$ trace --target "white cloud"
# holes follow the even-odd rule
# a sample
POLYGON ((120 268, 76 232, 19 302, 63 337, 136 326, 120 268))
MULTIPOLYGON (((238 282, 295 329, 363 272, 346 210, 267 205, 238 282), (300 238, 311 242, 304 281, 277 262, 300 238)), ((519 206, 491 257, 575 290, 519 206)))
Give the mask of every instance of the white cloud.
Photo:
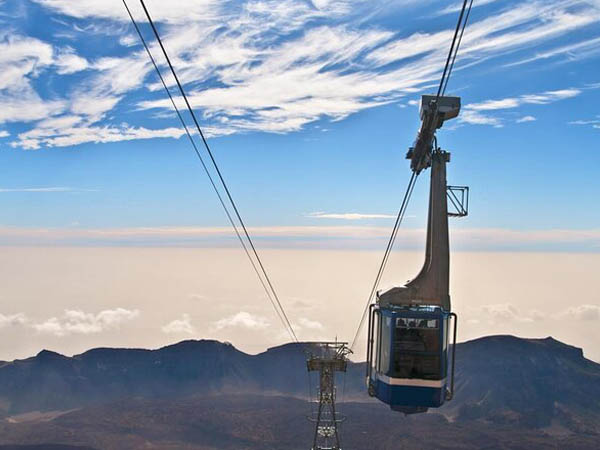
MULTIPOLYGON (((496 127, 503 127, 503 121, 501 117, 491 115, 482 113, 483 112, 512 109, 528 104, 543 105, 578 96, 583 92, 581 89, 573 88, 547 91, 537 94, 524 94, 518 97, 512 97, 494 100, 488 100, 477 103, 471 103, 464 106, 459 117, 459 122, 480 125, 490 125, 496 127)), ((517 120, 516 123, 528 122, 536 120, 534 116, 528 115, 517 120)))
POLYGON ((119 38, 119 43, 123 46, 127 47, 131 47, 139 44, 139 38, 137 35, 131 34, 130 35, 126 35, 119 38))
POLYGON ((600 305, 584 304, 577 306, 568 308, 567 310, 559 314, 558 317, 562 317, 567 316, 583 321, 587 321, 600 320, 600 305))
POLYGON ((2 104, 2 108, 0 108, 0 123, 11 122, 29 122, 44 119, 61 113, 65 110, 67 103, 62 100, 44 100, 38 96, 35 92, 29 89, 25 89, 17 93, 8 94, 0 91, 0 104, 2 104))
POLYGON ((133 320, 139 316, 139 310, 130 310, 122 308, 102 311, 96 314, 84 312, 80 310, 66 310, 61 318, 53 317, 43 322, 31 324, 32 328, 41 333, 52 334, 58 336, 64 336, 72 334, 95 334, 120 327, 124 323, 133 320))
POLYGON ((189 314, 183 314, 180 319, 176 319, 161 327, 162 331, 167 334, 186 334, 190 335, 195 333, 196 331, 191 323, 191 319, 189 314))
POLYGON ((439 52, 442 48, 446 48, 447 44, 452 38, 453 34, 453 30, 445 30, 440 32, 431 34, 418 32, 405 38, 388 44, 375 50, 368 55, 368 59, 373 61, 380 65, 384 65, 402 60, 419 55, 435 52, 439 52))
POLYGON ((520 312, 518 308, 508 302, 503 304, 497 304, 485 305, 481 307, 481 312, 482 316, 487 318, 491 323, 514 322, 533 322, 532 318, 520 312))
POLYGON ((1 130, 0 133, 0 138, 2 138, 10 136, 10 133, 9 132, 5 130, 1 130))
MULTIPOLYGON (((462 0, 446 7, 437 13, 435 15, 442 15, 456 13, 461 11, 463 4, 462 0)), ((476 0, 472 6, 473 8, 489 4, 494 2, 498 0, 476 0)))
POLYGON ((534 309, 529 312, 529 315, 533 321, 541 321, 546 319, 547 318, 547 314, 541 311, 534 309))
POLYGON ((504 127, 500 118, 499 118, 488 115, 485 115, 479 112, 474 110, 464 109, 460 114, 459 118, 460 122, 477 125, 490 125, 494 127, 499 128, 504 127))
POLYGON ((510 67, 536 61, 539 60, 552 58, 558 56, 566 56, 565 61, 574 61, 596 55, 600 50, 600 37, 584 40, 576 43, 558 47, 547 51, 537 53, 533 56, 516 62, 507 64, 506 67, 510 67))
MULTIPOLYGON (((194 70, 188 68, 193 80, 217 76, 225 86, 216 87, 204 86, 201 91, 192 91, 189 96, 193 105, 204 110, 207 117, 227 123, 228 131, 253 131, 287 132, 300 129, 306 124, 324 116, 339 120, 359 110, 380 104, 419 88, 425 83, 437 78, 447 51, 443 45, 452 33, 450 29, 435 34, 417 33, 407 37, 393 40, 390 33, 377 30, 357 31, 345 26, 323 26, 308 30, 299 38, 265 50, 249 44, 249 36, 255 36, 253 27, 249 26, 252 30, 246 37, 238 35, 232 44, 219 50, 220 40, 201 41, 194 52, 208 53, 205 45, 210 44, 208 60, 219 54, 212 64, 205 62, 194 70), (249 63, 219 66, 218 61, 232 54, 232 50, 244 60, 250 58, 249 63), (381 66, 392 62, 396 63, 409 58, 414 58, 392 70, 382 70, 381 66), (346 63, 351 63, 357 71, 348 71, 346 63)), ((566 3, 557 1, 553 6, 529 5, 514 8, 498 16, 476 23, 465 38, 463 54, 473 62, 484 57, 521 46, 530 46, 535 42, 597 20, 594 14, 565 13, 566 3), (518 26, 525 26, 524 30, 514 29, 518 26)), ((498 119, 469 114, 470 123, 483 123, 500 126, 498 119)), ((141 102, 141 108, 169 108, 168 100, 141 102)), ((193 40, 186 39, 187 46, 191 46, 193 40)), ((187 69, 183 61, 182 73, 187 69)))
POLYGON ((594 128, 599 128, 600 126, 600 117, 599 119, 583 120, 578 120, 569 122, 570 125, 590 125, 594 128))
POLYGON ((91 116, 93 122, 99 120, 106 112, 112 110, 122 97, 111 95, 105 95, 82 93, 77 95, 71 100, 70 111, 75 114, 80 114, 86 116, 91 116))
POLYGON ((88 61, 75 53, 74 49, 68 47, 59 51, 54 63, 57 67, 57 74, 62 75, 71 74, 87 69, 89 65, 88 61))
MULTIPOLYGON (((377 25, 359 26, 354 20, 362 12, 373 12, 373 1, 338 1, 248 0, 244 2, 222 2, 215 0, 183 0, 179 2, 149 2, 149 8, 157 21, 163 22, 163 38, 180 77, 186 86, 192 105, 203 113, 204 123, 212 136, 253 131, 284 133, 299 130, 309 123, 324 117, 337 121, 361 110, 392 101, 409 93, 419 92, 439 78, 452 28, 432 33, 419 32, 404 37, 377 25)), ((110 142, 124 138, 105 116, 132 98, 127 95, 147 87, 151 90, 162 89, 157 83, 145 84, 152 69, 144 52, 133 42, 130 28, 119 39, 127 52, 124 56, 85 60, 69 52, 55 51, 56 57, 52 59, 52 48, 38 41, 39 53, 50 53, 43 61, 63 74, 86 70, 84 78, 66 98, 46 102, 33 92, 16 107, 0 112, 0 122, 17 120, 29 122, 62 114, 82 116, 78 126, 57 127, 53 133, 47 132, 42 140, 31 136, 14 144, 26 148, 75 145, 86 142, 110 142)), ((571 0, 553 0, 546 2, 536 1, 500 9, 498 13, 470 24, 462 44, 460 62, 455 71, 457 77, 461 69, 498 55, 532 46, 599 21, 599 10, 582 4, 575 9, 571 0)), ((124 9, 111 3, 97 0, 34 0, 50 10, 77 18, 100 18, 122 30, 128 19, 124 9)), ((464 122, 502 126, 502 120, 473 110, 466 113, 464 122)), ((171 108, 168 100, 153 98, 138 103, 140 108, 156 108, 161 113, 171 108)), ((24 80, 23 73, 31 73, 31 58, 25 58, 15 78, 24 80)), ((504 100, 522 103, 544 103, 544 99, 531 97, 504 100)), ((552 101, 569 93, 544 93, 552 101)), ((126 139, 144 138, 144 133, 127 133, 126 139)), ((500 107, 497 100, 487 105, 488 111, 500 107)), ((135 4, 134 15, 143 20, 139 5, 135 4)), ((161 56, 153 44, 154 55, 161 56)))
POLYGON ((37 39, 19 35, 14 33, 10 35, 0 33, 0 65, 4 68, 0 73, 0 114, 0 123, 11 122, 28 122, 45 118, 58 114, 64 111, 66 104, 65 100, 56 99, 52 100, 42 99, 32 86, 32 79, 36 78, 41 71, 49 67, 54 61, 54 52, 52 46, 37 39))
POLYGON ((350 213, 332 213, 318 212, 314 212, 306 215, 306 216, 311 218, 332 219, 352 220, 371 219, 386 219, 395 218, 395 215, 383 214, 372 214, 350 213))
POLYGON ((549 104, 561 100, 574 97, 579 95, 583 92, 580 89, 570 88, 568 89, 564 89, 544 92, 539 94, 525 94, 515 98, 508 98, 497 100, 488 100, 483 102, 467 104, 464 109, 476 111, 485 111, 507 109, 515 108, 525 104, 549 104))
POLYGON ((571 98, 579 95, 583 92, 579 89, 570 88, 564 89, 552 91, 548 91, 541 94, 527 95, 523 95, 521 98, 521 103, 526 104, 548 104, 560 100, 571 98))
POLYGON ((38 128, 18 135, 19 140, 12 142, 10 146, 28 149, 38 149, 43 145, 47 147, 60 147, 71 146, 86 143, 100 143, 126 141, 140 139, 171 138, 178 139, 186 132, 181 128, 149 129, 142 127, 137 128, 129 126, 118 127, 102 126, 89 126, 87 127, 70 127, 59 130, 53 129, 38 128), (60 136, 55 134, 60 131, 60 136))
POLYGON ((314 321, 307 318, 302 317, 298 319, 298 325, 300 325, 294 328, 297 328, 302 329, 321 330, 324 328, 323 324, 317 321, 314 321))
POLYGON ((37 39, 19 35, 17 34, 11 35, 0 33, 0 65, 4 68, 0 73, 0 89, 7 89, 14 92, 30 86, 30 82, 27 76, 35 73, 36 71, 53 63, 53 50, 52 46, 37 39))
POLYGON ((37 188, 0 188, 0 193, 23 193, 28 192, 26 193, 42 192, 46 193, 51 192, 69 192, 74 190, 69 187, 39 187, 37 188))
POLYGON ((221 330, 225 328, 236 327, 242 327, 254 330, 260 330, 268 328, 270 325, 266 318, 243 311, 240 312, 231 316, 216 321, 213 325, 216 330, 221 330))
POLYGON ((526 115, 516 120, 516 123, 523 123, 535 121, 537 120, 534 116, 528 115, 526 115))
MULTIPOLYGON (((103 0, 32 0, 48 8, 62 14, 78 18, 101 18, 127 22, 129 18, 125 9, 120 1, 115 2, 103 0)), ((220 2, 216 0, 179 0, 175 2, 155 1, 148 1, 148 7, 154 20, 177 23, 203 20, 214 17, 216 9, 220 2)), ((143 12, 137 2, 129 0, 130 7, 139 20, 143 20, 143 12)))
POLYGON ((6 315, 0 314, 0 329, 10 326, 20 325, 24 325, 28 320, 25 314, 21 313, 16 313, 18 314, 6 315))
POLYGON ((522 103, 516 98, 505 98, 507 99, 495 100, 489 100, 479 103, 468 104, 465 108, 476 111, 485 111, 503 109, 514 108, 518 107, 522 103))

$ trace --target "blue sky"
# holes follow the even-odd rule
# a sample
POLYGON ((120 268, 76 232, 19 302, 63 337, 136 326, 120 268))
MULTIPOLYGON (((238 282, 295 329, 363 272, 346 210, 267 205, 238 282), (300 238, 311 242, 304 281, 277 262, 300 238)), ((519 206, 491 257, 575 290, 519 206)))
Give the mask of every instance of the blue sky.
MULTIPOLYGON (((247 224, 265 245, 324 245, 381 248, 410 174, 404 155, 419 126, 417 100, 437 84, 457 16, 455 1, 329 1, 325 0, 183 1, 172 3, 147 1, 247 224)), ((0 244, 58 243, 200 245, 232 245, 225 217, 169 105, 120 0, 26 0, 0 2, 0 103, 0 244)), ((472 186, 471 216, 453 223, 456 249, 598 251, 600 247, 600 213, 597 207, 600 122, 600 1, 476 1, 447 93, 462 96, 462 115, 439 131, 439 144, 453 153, 448 182, 472 186)), ((421 177, 399 246, 418 248, 425 220, 426 177, 421 177)), ((137 1, 129 0, 147 38, 152 38, 137 1)), ((153 49, 166 76, 167 71, 154 44, 153 49)))

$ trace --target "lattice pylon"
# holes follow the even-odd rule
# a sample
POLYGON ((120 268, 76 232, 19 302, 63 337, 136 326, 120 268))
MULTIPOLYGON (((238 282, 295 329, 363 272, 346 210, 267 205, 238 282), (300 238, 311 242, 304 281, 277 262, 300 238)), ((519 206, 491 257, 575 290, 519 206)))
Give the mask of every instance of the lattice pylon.
POLYGON ((307 361, 308 372, 319 372, 318 408, 315 416, 310 417, 311 421, 315 422, 312 450, 341 450, 339 426, 344 419, 337 414, 335 405, 336 401, 335 372, 346 372, 347 362, 347 355, 351 352, 346 343, 332 342, 316 342, 310 344, 310 350, 307 361))

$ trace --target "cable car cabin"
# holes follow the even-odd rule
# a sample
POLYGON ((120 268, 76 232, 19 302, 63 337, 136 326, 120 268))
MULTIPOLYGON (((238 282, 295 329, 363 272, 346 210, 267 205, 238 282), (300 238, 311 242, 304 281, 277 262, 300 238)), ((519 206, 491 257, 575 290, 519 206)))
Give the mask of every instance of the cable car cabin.
POLYGON ((367 379, 369 394, 390 405, 393 410, 409 413, 425 412, 428 408, 441 406, 453 396, 454 357, 456 336, 456 315, 452 313, 449 291, 449 246, 446 165, 450 159, 449 153, 437 148, 427 153, 425 160, 418 163, 431 168, 430 190, 425 258, 422 269, 415 278, 403 286, 398 286, 377 294, 376 302, 370 309, 367 349, 367 379), (451 319, 453 319, 453 340, 449 342, 451 319))
MULTIPOLYGON (((453 360, 449 366, 449 341, 450 319, 455 316, 439 307, 420 306, 416 307, 381 307, 376 304, 371 307, 369 322, 368 374, 369 394, 390 405, 391 409, 407 413, 425 412, 429 407, 440 407, 452 394, 452 376, 448 377, 449 367, 453 367, 453 360)), ((454 353, 454 345, 450 350, 454 353)))

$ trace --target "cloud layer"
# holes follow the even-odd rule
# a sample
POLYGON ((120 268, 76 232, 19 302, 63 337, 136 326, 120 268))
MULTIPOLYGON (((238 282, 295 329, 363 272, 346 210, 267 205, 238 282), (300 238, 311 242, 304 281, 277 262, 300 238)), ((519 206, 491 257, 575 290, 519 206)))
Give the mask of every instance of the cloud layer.
MULTIPOLYGON (((98 229, 64 228, 22 228, 0 227, 0 245, 17 246, 44 245, 64 245, 87 246, 102 245, 115 246, 178 246, 219 247, 238 246, 233 230, 228 227, 153 227, 98 229)), ((599 252, 600 248, 600 229, 582 229, 521 230, 497 228, 459 228, 451 231, 453 248, 459 250, 530 250, 553 251, 558 250, 599 252)), ((282 226, 248 227, 249 233, 265 247, 302 248, 382 248, 383 243, 389 238, 390 228, 386 226, 282 226)), ((396 239, 396 248, 405 249, 421 248, 424 244, 425 229, 404 228, 396 239)))
POLYGON ((66 309, 61 317, 51 317, 46 320, 39 322, 29 318, 25 313, 21 313, 9 315, 0 314, 0 329, 11 326, 18 326, 30 328, 41 334, 48 334, 60 337, 67 336, 74 334, 96 334, 116 329, 122 325, 135 319, 140 315, 139 310, 131 310, 123 308, 118 308, 114 309, 107 309, 95 314, 76 309, 66 309))
MULTIPOLYGON (((148 3, 192 104, 200 113, 209 136, 256 131, 282 133, 297 131, 320 119, 340 120, 359 111, 398 100, 430 88, 440 76, 453 28, 432 31, 399 31, 376 19, 376 11, 391 6, 382 0, 372 2, 360 1, 248 0, 244 1, 186 0, 173 3, 154 1, 148 3)), ((33 0, 47 13, 52 14, 65 42, 59 44, 28 36, 17 29, 0 36, 0 61, 7 69, 0 76, 0 123, 19 123, 25 127, 12 140, 13 147, 33 149, 138 139, 179 138, 183 133, 171 120, 168 127, 125 123, 117 118, 124 115, 140 123, 143 116, 170 114, 171 108, 145 54, 131 30, 125 10, 104 0, 33 0), (68 87, 50 94, 40 89, 36 80, 63 76, 68 87), (113 36, 116 47, 107 46, 106 53, 90 51, 84 41, 105 39, 113 36)), ((463 40, 457 72, 495 57, 515 54, 515 64, 573 54, 583 57, 591 56, 596 36, 539 54, 526 62, 517 53, 600 22, 600 6, 595 2, 569 0, 531 1, 507 5, 487 0, 492 13, 483 18, 474 17, 463 40)), ((469 104, 462 116, 463 123, 502 126, 502 121, 485 112, 529 104, 542 104, 576 95, 577 88, 558 88, 554 91, 469 104)), ((155 44, 151 47, 171 88, 173 83, 155 44)), ((410 12, 415 2, 398 2, 393 7, 410 12)), ((455 13, 456 4, 439 8, 437 15, 455 13)), ((137 20, 145 20, 137 2, 130 2, 137 20)))

